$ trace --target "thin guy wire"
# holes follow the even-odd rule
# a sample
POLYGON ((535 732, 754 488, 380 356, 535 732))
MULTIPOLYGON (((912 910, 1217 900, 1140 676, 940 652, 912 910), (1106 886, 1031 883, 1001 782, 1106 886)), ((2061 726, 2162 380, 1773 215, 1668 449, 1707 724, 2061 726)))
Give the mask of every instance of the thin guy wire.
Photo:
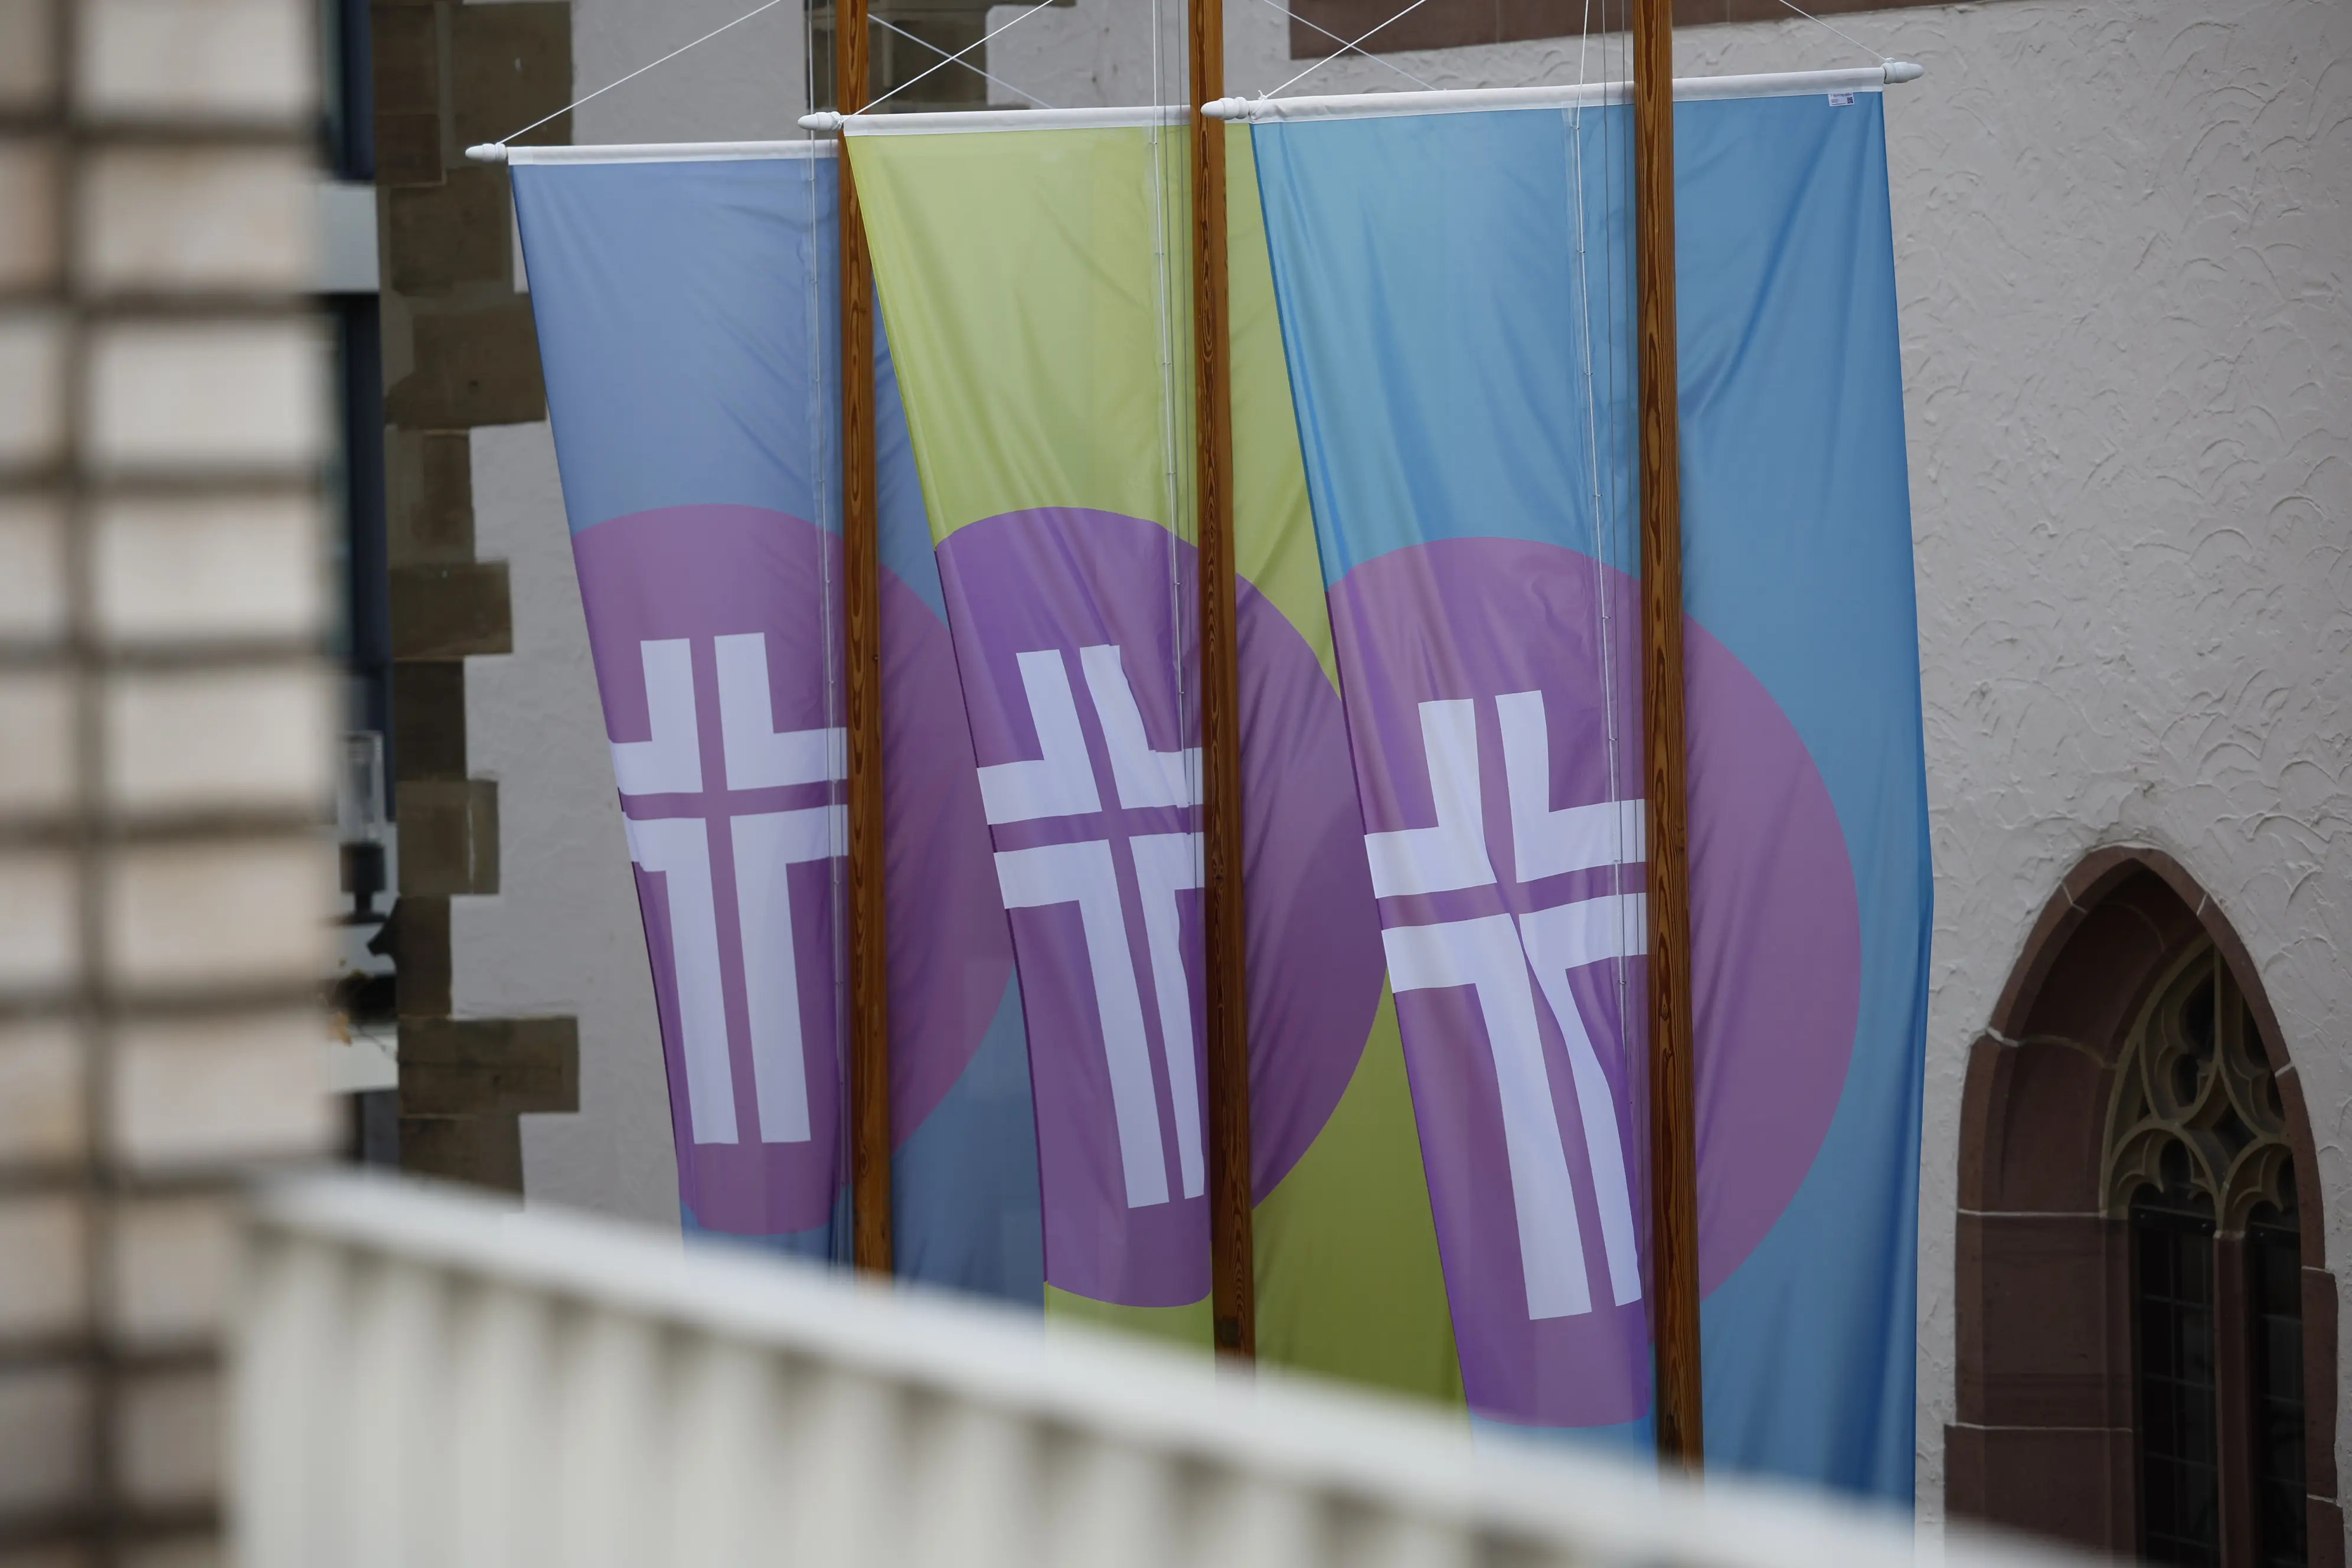
MULTIPOLYGON (((1169 660, 1173 689, 1180 757, 1185 750, 1186 688, 1183 673, 1183 643, 1181 493, 1177 472, 1177 417, 1174 388, 1173 321, 1171 302, 1174 278, 1169 254, 1170 211, 1174 196, 1166 175, 1167 115, 1155 113, 1147 131, 1146 148, 1150 163, 1155 310, 1161 419, 1163 502, 1167 514, 1166 563, 1170 621, 1169 660)), ((1171 103, 1175 82, 1166 45, 1166 23, 1161 0, 1150 0, 1150 93, 1155 104, 1171 103)), ((1162 1042, 1165 1051, 1178 1049, 1178 1042, 1162 1042)))
MULTIPOLYGON (((810 362, 809 425, 817 529, 820 620, 824 651, 824 705, 826 729, 835 730, 841 714, 832 634, 832 585, 825 524, 830 508, 823 346, 821 213, 818 198, 818 159, 799 159, 808 196, 808 265, 804 271, 808 353, 810 362)), ((828 874, 831 912, 837 1125, 846 1130, 852 1123, 849 1075, 846 1069, 846 1036, 850 1015, 846 960, 845 811, 837 816, 828 812, 828 874)), ((814 14, 803 6, 804 102, 813 108, 816 100, 814 14)), ((833 1224, 828 1251, 832 1262, 854 1261, 854 1194, 843 1199, 851 1205, 852 1225, 833 1224)), ((850 1138, 836 1139, 835 1156, 837 1191, 851 1195, 850 1138)), ((841 1202, 827 1211, 829 1223, 840 1219, 841 1202)))
MULTIPOLYGON (((1175 711, 1180 762, 1189 753, 1195 759, 1187 774, 1188 792, 1198 801, 1202 789, 1198 751, 1184 742, 1200 740, 1203 718, 1195 709, 1201 695, 1186 679, 1187 605, 1197 610, 1202 563, 1199 552, 1206 497, 1201 492, 1195 466, 1192 521, 1194 593, 1186 595, 1179 510, 1184 448, 1177 436, 1189 427, 1195 453, 1202 434, 1197 396, 1181 399, 1175 352, 1181 319, 1199 327, 1192 289, 1188 288, 1183 317, 1175 310, 1174 289, 1178 276, 1171 255, 1164 262, 1163 397, 1168 408, 1168 481, 1172 531, 1169 544, 1171 613, 1170 664, 1176 694, 1175 711), (1181 411, 1189 408, 1192 416, 1188 424, 1181 411)), ((1166 78, 1153 88, 1156 102, 1190 105, 1198 95, 1192 90, 1199 63, 1191 57, 1189 28, 1181 47, 1163 44, 1166 78)), ((1189 118, 1182 133, 1187 156, 1181 181, 1162 181, 1169 192, 1161 222, 1169 233, 1192 230, 1175 220, 1201 194, 1190 184, 1194 172, 1189 118)), ((1195 832, 1191 837, 1194 870, 1201 871, 1205 841, 1195 832)), ((1188 243, 1184 279, 1190 284, 1196 258, 1188 243)), ((1197 657, 1200 627, 1197 612, 1192 617, 1192 644, 1197 657)), ((1171 36, 1164 19, 1155 25, 1155 36, 1166 41, 1171 36)), ((1179 22, 1189 22, 1189 5, 1177 7, 1179 22)))
POLYGON ((1876 58, 1883 65, 1892 63, 1892 57, 1879 52, 1849 34, 1794 4, 1792 0, 1779 0, 1786 8, 1826 29, 1876 58))
POLYGON ((1362 48, 1336 33, 1291 10, 1286 0, 1258 0, 1261 4, 1282 14, 1289 19, 1343 45, 1339 54, 1353 51, 1386 68, 1426 90, 1437 90, 1430 84, 1382 56, 1362 48))
MULTIPOLYGON (((1598 437, 1597 397, 1593 379, 1588 211, 1584 184, 1581 89, 1587 83, 1592 0, 1584 0, 1579 58, 1579 101, 1568 113, 1576 218, 1575 252, 1579 323, 1582 351, 1582 378, 1594 551, 1595 618, 1603 702, 1606 800, 1619 799, 1619 727, 1612 665, 1613 628, 1608 603, 1613 585, 1613 531, 1603 510, 1598 437)), ((1625 1001, 1625 953, 1630 946, 1627 909, 1622 898, 1622 865, 1625 856, 1624 811, 1621 805, 1612 813, 1616 851, 1611 868, 1611 885, 1621 931, 1618 955, 1612 966, 1622 1037, 1625 1001)))
MULTIPOLYGON (((1204 798, 1205 685, 1187 680, 1187 647, 1192 652, 1192 673, 1202 674, 1199 590, 1203 576, 1200 552, 1207 497, 1201 489, 1197 456, 1204 431, 1196 384, 1188 387, 1176 373, 1174 350, 1180 334, 1194 344, 1194 362, 1201 349, 1195 341, 1199 321, 1193 289, 1188 286, 1181 316, 1174 308, 1175 269, 1170 262, 1170 370, 1168 381, 1171 431, 1191 433, 1190 451, 1182 441, 1171 443, 1171 486, 1180 495, 1187 456, 1192 459, 1192 582, 1187 594, 1181 540, 1171 542, 1171 666, 1176 679, 1179 761, 1189 757, 1186 785, 1195 803, 1204 798), (1176 322, 1185 322, 1192 331, 1184 333, 1176 322)), ((1179 25, 1187 25, 1181 47, 1171 47, 1170 80, 1156 96, 1160 102, 1190 106, 1200 95, 1192 90, 1200 63, 1191 56, 1190 6, 1201 0, 1190 0, 1176 10, 1179 25)), ((1181 228, 1190 241, 1192 226, 1176 222, 1202 195, 1192 184, 1196 164, 1190 155, 1192 132, 1188 116, 1181 133, 1188 156, 1170 205, 1171 230, 1181 228)), ((1189 822, 1193 870, 1205 880, 1205 819, 1198 805, 1189 822)), ((1190 285, 1198 258, 1188 242, 1183 279, 1190 285)), ((1231 473, 1223 476, 1229 507, 1231 473)), ((1227 534, 1229 562, 1232 537, 1227 534)))
MULTIPOLYGON (((1633 216, 1630 194, 1621 183, 1628 177, 1630 145, 1621 154, 1614 133, 1620 127, 1630 129, 1633 73, 1630 1, 1626 0, 1623 29, 1610 29, 1608 0, 1601 0, 1604 37, 1617 37, 1622 53, 1618 79, 1628 84, 1627 102, 1602 111, 1603 211, 1633 216)), ((1633 242, 1633 224, 1622 224, 1615 240, 1605 247, 1604 316, 1608 403, 1613 413, 1624 409, 1624 394, 1619 380, 1624 351, 1617 334, 1632 299, 1617 270, 1625 247, 1633 242)), ((1621 1035, 1628 1031, 1628 953, 1633 945, 1636 919, 1623 896, 1622 865, 1612 868, 1612 890, 1620 895, 1621 955, 1615 965, 1621 1035)), ((1628 453, 1626 466, 1614 461, 1605 464, 1609 552, 1613 565, 1616 544, 1623 538, 1619 523, 1630 508, 1621 482, 1638 457, 1628 453)), ((1638 439, 1638 421, 1623 421, 1619 415, 1618 428, 1638 439)), ((1610 710, 1613 724, 1620 711, 1612 700, 1610 710)), ((1644 805, 1644 841, 1648 839, 1648 809, 1644 805)), ((1618 779, 1612 777, 1611 790, 1618 788, 1618 779)))
POLYGON ((894 97, 950 64, 962 63, 964 56, 982 47, 992 39, 1053 5, 1055 0, 1038 0, 1034 4, 1024 7, 1012 18, 964 48, 950 55, 866 105, 862 112, 871 112, 894 97))
MULTIPOLYGON (((1606 716, 1606 749, 1609 752, 1609 798, 1616 799, 1621 782, 1621 738, 1618 734, 1618 696, 1613 672, 1616 636, 1605 592, 1601 594, 1601 710, 1606 716)), ((1609 889, 1616 898, 1618 919, 1618 956, 1611 970, 1618 1005, 1618 1040, 1625 1034, 1625 956, 1633 948, 1633 915, 1625 903, 1625 810, 1616 813, 1617 862, 1609 868, 1609 889)), ((1601 503, 1601 458, 1599 429, 1592 430, 1592 532, 1602 566, 1616 570, 1616 521, 1601 503)), ((1592 403, 1592 310, 1585 305, 1585 397, 1592 403)), ((1583 216, 1583 148, 1578 147, 1578 218, 1583 216)), ((1590 290, 1590 259, 1583 233, 1577 233, 1586 286, 1590 290)), ((1578 45, 1578 87, 1582 87, 1586 58, 1583 45, 1578 45)), ((1585 29, 1592 26, 1592 0, 1585 0, 1585 29)), ((1604 589, 1613 587, 1613 578, 1595 573, 1604 589)), ((1612 307, 1612 296, 1603 291, 1601 302, 1612 307)), ((1606 156, 1606 129, 1601 145, 1606 156)))
POLYGON ((1405 7, 1349 42, 1342 48, 1315 62, 1264 96, 1269 98, 1278 96, 1291 86, 1337 59, 1349 49, 1357 47, 1364 41, 1423 5, 1428 0, 1413 0, 1405 7))
POLYGON ((989 82, 1018 95, 1041 110, 1054 107, 1023 89, 992 74, 982 67, 950 53, 936 44, 893 24, 885 17, 868 13, 868 21, 943 58, 942 63, 960 63, 989 82))
POLYGON ((497 145, 503 145, 609 91, 783 2, 780 0, 766 0, 761 5, 599 89, 500 139, 497 145))
MULTIPOLYGON (((1610 614, 1606 595, 1601 598, 1602 640, 1601 650, 1606 726, 1610 798, 1615 799, 1622 785, 1622 750, 1621 694, 1614 680, 1615 620, 1610 614)), ((1633 951, 1636 921, 1624 897, 1625 813, 1620 807, 1614 825, 1618 844, 1617 862, 1611 867, 1611 890, 1616 897, 1621 936, 1612 973, 1622 1039, 1628 1003, 1628 954, 1633 951)), ((1601 506, 1600 450, 1596 433, 1592 453, 1596 525, 1604 565, 1622 574, 1615 554, 1618 539, 1614 507, 1605 510, 1601 506)), ((1612 388, 1614 384, 1614 324, 1617 303, 1612 295, 1604 292, 1604 303, 1611 314, 1612 388)), ((1590 319, 1587 315, 1588 377, 1590 373, 1590 319)), ((1630 115, 1630 108, 1615 111, 1630 115)), ((1630 86, 1630 61, 1626 76, 1630 86)), ((1585 0, 1589 16, 1591 0, 1585 0)))

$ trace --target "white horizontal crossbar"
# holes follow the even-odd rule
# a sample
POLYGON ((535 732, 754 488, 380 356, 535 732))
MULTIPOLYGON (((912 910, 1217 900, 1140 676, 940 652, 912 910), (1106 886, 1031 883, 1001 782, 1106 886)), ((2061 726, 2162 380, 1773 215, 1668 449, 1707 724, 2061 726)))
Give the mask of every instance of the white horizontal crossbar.
POLYGON ((836 144, 829 141, 806 139, 789 141, 589 145, 510 146, 501 143, 484 143, 467 148, 467 157, 476 162, 492 163, 587 163, 698 162, 835 156, 836 144))
MULTIPOLYGON (((1364 118, 1517 110, 1568 108, 1624 102, 1630 99, 1630 83, 1622 81, 1517 88, 1390 92, 1265 99, 1221 98, 1203 108, 1209 117, 1230 121, 1255 122, 1364 118)), ((1876 91, 1888 85, 1918 79, 1925 68, 1911 62, 1894 61, 1866 68, 1801 72, 1685 78, 1674 81, 1674 97, 1679 101, 1876 91)))
POLYGON ((798 123, 804 129, 824 132, 841 131, 853 135, 909 135, 971 132, 1140 128, 1153 124, 1180 125, 1188 122, 1191 110, 1186 107, 1139 105, 1086 109, 1013 110, 912 113, 865 113, 846 115, 825 110, 802 117, 798 123))

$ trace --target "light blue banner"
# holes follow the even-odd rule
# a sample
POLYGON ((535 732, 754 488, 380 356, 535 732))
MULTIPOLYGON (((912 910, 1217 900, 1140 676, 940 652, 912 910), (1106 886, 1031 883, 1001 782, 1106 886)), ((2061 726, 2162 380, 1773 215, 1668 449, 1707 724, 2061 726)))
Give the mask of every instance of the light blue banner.
MULTIPOLYGON (((1643 871, 1629 113, 1622 108, 1384 117, 1256 125, 1252 139, 1375 881, 1470 1402, 1489 1421, 1647 1442, 1650 1417, 1643 871)), ((1931 895, 1900 371, 1881 99, 1868 93, 1682 103, 1675 112, 1682 451, 1706 1458, 1907 1502, 1913 1487, 1916 1179, 1931 895)))
MULTIPOLYGON (((840 953, 841 667, 835 172, 828 146, 811 157, 515 164, 513 182, 567 511, 656 986, 686 1226, 837 1258, 847 1249, 840 953)), ((896 1260, 899 1276, 1038 1305, 1043 1268, 1034 1135, 1022 1014, 933 552, 893 373, 877 324, 877 397, 896 1260)))

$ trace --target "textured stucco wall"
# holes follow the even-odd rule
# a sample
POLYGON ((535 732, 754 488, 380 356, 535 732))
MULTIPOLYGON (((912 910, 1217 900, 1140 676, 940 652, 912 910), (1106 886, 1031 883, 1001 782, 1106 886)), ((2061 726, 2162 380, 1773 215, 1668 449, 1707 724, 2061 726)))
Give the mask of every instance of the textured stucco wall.
MULTIPOLYGON (((2170 851, 2217 900, 2256 958, 2305 1084, 2326 1194, 2328 1267, 2352 1280, 2352 9, 2335 0, 2007 2, 1835 17, 1864 44, 1928 66, 1927 78, 1888 96, 1889 157, 1899 279, 1937 900, 1921 1190, 1919 1486, 1922 1517, 1941 1517, 1943 1426, 1953 1417, 1953 1240, 1958 1107, 1966 1062, 2035 917, 2066 870, 2094 847, 2140 842, 2170 851)), ((1146 29, 1120 24, 1129 0, 1082 0, 1024 22, 992 47, 991 69, 1059 106, 1143 101, 1150 78, 1146 29)), ((1359 92, 1412 86, 1391 65, 1442 89, 1579 80, 1579 44, 1570 40, 1334 61, 1296 90, 1359 92)), ((1869 55, 1811 23, 1687 29, 1676 39, 1679 74, 1867 64, 1869 55)), ((1256 93, 1296 73, 1282 17, 1256 0, 1228 5, 1228 90, 1256 93)), ((1588 80, 1622 76, 1622 39, 1606 39, 1584 57, 1588 80)), ((2352 1442, 2352 1398, 2339 1389, 2341 1441, 2352 1442)))
POLYGON ((467 662, 467 738, 471 773, 499 782, 501 888, 498 895, 452 900, 453 1008, 459 1016, 570 1014, 578 1019, 580 1087, 577 1114, 525 1116, 521 1122, 526 1201, 587 1207, 674 1226, 677 1222, 676 1178, 653 994, 561 500, 550 427, 545 422, 476 429, 471 443, 478 556, 509 563, 514 652, 467 662))
MULTIPOLYGON (((2108 842, 2161 846, 2210 889, 2254 953, 2304 1079, 2326 1189, 2329 1267, 2352 1271, 2352 569, 2344 541, 2352 519, 2352 10, 2336 0, 2011 0, 1836 18, 1843 29, 1931 73, 1889 97, 1890 137, 1938 899, 1922 1180, 1920 1510, 1941 1514, 1943 1425, 1952 1417, 1952 1222, 1958 1109, 1964 1063, 2041 905, 2081 854, 2108 842)), ((513 562, 516 654, 471 664, 467 702, 477 770, 501 779, 504 893, 459 903, 455 930, 460 1011, 574 1010, 581 1016, 582 1113, 527 1121, 524 1154, 531 1195, 676 1219, 667 1125, 642 951, 543 425, 475 436, 480 553, 513 562)), ((799 101, 798 17, 762 35, 782 8, 580 110, 579 141, 787 135, 799 101)), ((1153 79, 1145 7, 1130 0, 1086 0, 1034 16, 991 47, 990 68, 1057 105, 1143 101, 1153 79)), ((593 88, 728 17, 735 1, 576 0, 576 80, 593 88)), ((1685 31, 1677 56, 1687 73, 1843 65, 1866 58, 1825 31, 1802 23, 1685 31)), ((1577 79, 1578 47, 1570 41, 1401 56, 1392 62, 1437 87, 1577 79)), ((1293 73, 1282 17, 1258 0, 1228 0, 1230 90, 1261 91, 1293 73)), ((1355 58, 1321 70, 1305 86, 1329 92, 1408 85, 1384 64, 1355 58)), ((1622 73, 1613 40, 1587 57, 1588 77, 1622 73)))
POLYGON ((2352 903, 2343 876, 2352 853, 2352 446, 2346 373, 2352 361, 2352 9, 2325 0, 2050 5, 2025 3, 1860 19, 1933 73, 1889 108, 1938 901, 1922 1178, 1922 1501, 1941 1505, 1941 1426, 1952 1416, 1952 1226, 1963 1066, 2042 902, 2082 854, 2105 843, 2150 843, 2172 853, 2215 899, 2253 953, 2305 1084, 2326 1194, 2327 1266, 2352 1279, 2352 1068, 2345 1058, 2352 1011, 2352 903))
MULTIPOLYGON (((2083 854, 2106 843, 2148 843, 2171 852, 2215 899, 2254 955, 2304 1082, 2326 1192, 2327 1266, 2351 1279, 2352 957, 2352 9, 2323 0, 2247 0, 2190 9, 2159 0, 2067 5, 2021 3, 1853 17, 1849 30, 1930 68, 1928 79, 1889 96, 1890 158, 1900 288, 1937 902, 1921 1192, 1920 1489, 1923 1515, 1942 1508, 1942 1426, 1953 1417, 1953 1236, 1958 1112, 1965 1064, 2042 906, 2083 854)), ((1685 69, 1773 68, 1809 58, 1808 28, 1693 33, 1685 69)), ((2352 1436, 2352 1405, 2339 1383, 2339 1432, 2352 1436)))
MULTIPOLYGON (((572 560, 549 426, 544 423, 477 429, 471 445, 478 555, 509 563, 514 653, 467 661, 468 755, 474 775, 497 779, 500 793, 500 893, 452 901, 453 1000, 457 1015, 574 1014, 579 1020, 580 1111, 522 1119, 527 1201, 583 1206, 674 1226, 677 1222, 676 1173, 652 990, 572 560)), ((756 18, 576 110, 574 141, 583 143, 797 137, 804 77, 800 8, 786 5, 756 18)), ((739 0, 574 0, 572 30, 576 89, 590 92, 743 13, 739 0)))

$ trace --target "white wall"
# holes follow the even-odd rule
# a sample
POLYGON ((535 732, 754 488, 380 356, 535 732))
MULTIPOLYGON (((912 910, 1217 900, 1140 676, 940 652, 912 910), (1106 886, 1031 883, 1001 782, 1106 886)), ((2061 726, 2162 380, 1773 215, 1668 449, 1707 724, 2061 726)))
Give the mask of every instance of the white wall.
MULTIPOLYGON (((2255 956, 2304 1079, 2328 1201, 2327 1265, 2352 1279, 2352 399, 2344 382, 2352 359, 2352 8, 2332 0, 2015 0, 1836 18, 1845 32, 1930 70, 1888 100, 1938 902, 1922 1176, 1920 1510, 1941 1516, 1943 1425, 1952 1418, 1952 1220, 1961 1073, 2032 921, 2065 870, 2095 846, 2129 841, 2165 847, 2213 893, 2255 956)), ((501 777, 505 889, 499 900, 459 900, 454 929, 460 1011, 574 1010, 582 1016, 583 1113, 525 1123, 531 1194, 675 1220, 667 1128, 646 973, 543 426, 475 435, 480 550, 514 561, 516 655, 470 663, 467 699, 476 770, 501 777)), ((798 110, 798 6, 784 6, 581 110, 580 141, 782 136, 798 110)), ((991 46, 989 68, 1059 106, 1143 101, 1153 96, 1147 8, 1132 0, 1087 0, 1034 15, 991 46)), ((727 19, 738 0, 575 0, 575 58, 583 91, 727 19)), ((1810 23, 1686 30, 1677 65, 1689 73, 1852 64, 1868 57, 1810 23)), ((1578 79, 1575 41, 1397 56, 1392 63, 1438 87, 1578 79)), ((1256 93, 1291 75, 1285 21, 1261 0, 1228 0, 1228 90, 1256 93)), ((1351 58, 1318 72, 1300 90, 1410 86, 1383 63, 1351 58)), ((1588 78, 1622 74, 1614 39, 1585 58, 1588 78)))
POLYGON ((676 1227, 678 1215, 667 1098, 646 948, 604 731, 548 424, 476 428, 471 446, 478 556, 509 562, 514 653, 467 661, 467 755, 472 774, 499 783, 500 893, 452 900, 453 1005, 458 1016, 571 1014, 579 1019, 580 1111, 521 1119, 526 1200, 586 1207, 676 1227))
MULTIPOLYGON (((1923 1515, 1941 1513, 1943 1425, 1954 1417, 1953 1233, 1959 1105, 1967 1058, 2057 880, 2093 847, 2131 842, 2167 849, 2210 891, 2253 953, 2305 1085, 2327 1206, 2326 1265, 2352 1283, 2352 1068, 2343 1050, 2352 1016, 2352 902, 2342 876, 2352 857, 2352 421, 2343 367, 2352 363, 2351 9, 2322 0, 2236 0, 2189 9, 2162 1, 2021 3, 1839 18, 1880 48, 1928 65, 1928 78, 1889 95, 1890 159, 1901 301, 1937 903, 1922 1167, 1919 1484, 1923 1515)), ((1820 60, 1801 27, 1692 35, 1684 69, 1709 71, 1820 60)), ((2339 1432, 2352 1438, 2352 1405, 2339 1384, 2339 1432)))
MULTIPOLYGON (((1942 1514, 1942 1427, 1954 1417, 1953 1252, 1958 1108, 1966 1063, 2034 920, 2066 870, 2095 847, 2132 842, 2167 849, 2214 896, 2255 957, 2304 1082, 2327 1200, 2327 1265, 2352 1285, 2352 8, 2332 0, 2018 0, 1834 17, 1839 29, 1929 74, 1887 96, 1937 898, 1921 1194, 1919 1492, 1923 1518, 1942 1514)), ((1059 107, 1149 100, 1148 35, 1133 0, 1081 0, 1022 22, 992 47, 990 69, 1059 107)), ((1510 86, 1622 77, 1622 38, 1570 40, 1335 60, 1293 90, 1356 91, 1431 87, 1510 86)), ((1869 64, 1870 54, 1811 22, 1686 29, 1676 38, 1678 75, 1869 64)), ((1260 0, 1227 0, 1227 90, 1254 95, 1293 76, 1285 19, 1260 0)), ((2352 1443, 2352 1384, 2339 1391, 2339 1443, 2352 1443)))
MULTIPOLYGON (((2254 956, 2305 1088, 2326 1203, 2326 1264, 2352 1282, 2352 1068, 2343 1051, 2352 1016, 2352 903, 2343 876, 2352 854, 2352 451, 2344 368, 2352 363, 2352 122, 2347 116, 2352 9, 2323 0, 2021 4, 1862 18, 1932 74, 1891 100, 1890 125, 1938 900, 1922 1180, 1922 1497, 1941 1504, 1940 1426, 1952 1416, 1953 1241, 1958 1114, 1966 1058, 2056 880, 2093 847, 2135 842, 2166 848, 2213 895, 2254 956)), ((2339 1384, 2339 1432, 2352 1438, 2352 1405, 2339 1384)))

